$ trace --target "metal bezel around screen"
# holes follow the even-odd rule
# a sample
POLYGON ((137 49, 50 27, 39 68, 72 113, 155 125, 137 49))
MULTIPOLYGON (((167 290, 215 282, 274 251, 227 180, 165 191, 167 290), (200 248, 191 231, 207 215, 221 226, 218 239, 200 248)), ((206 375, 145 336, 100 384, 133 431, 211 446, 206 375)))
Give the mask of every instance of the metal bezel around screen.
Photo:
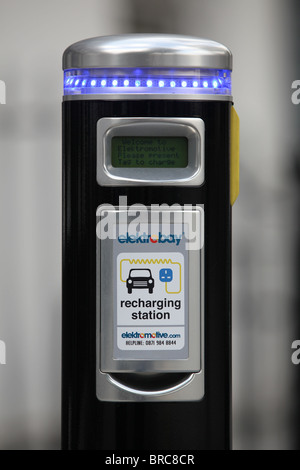
POLYGON ((144 184, 154 186, 163 185, 182 186, 180 185, 199 186, 204 183, 204 132, 205 128, 203 120, 196 118, 144 118, 103 118, 98 121, 97 126, 97 181, 100 186, 140 186, 144 184), (116 136, 127 136, 144 137, 148 136, 155 137, 186 137, 188 140, 188 165, 184 168, 116 168, 111 165, 111 139, 116 136))

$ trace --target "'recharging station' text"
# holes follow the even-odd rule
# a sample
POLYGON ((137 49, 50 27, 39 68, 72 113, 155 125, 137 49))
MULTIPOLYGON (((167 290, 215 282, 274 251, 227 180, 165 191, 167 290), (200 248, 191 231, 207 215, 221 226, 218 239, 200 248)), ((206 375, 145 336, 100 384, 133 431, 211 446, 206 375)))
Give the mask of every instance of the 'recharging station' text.
POLYGON ((135 309, 141 309, 138 311, 131 312, 131 320, 171 320, 171 315, 169 311, 161 311, 164 309, 173 308, 176 310, 181 310, 181 300, 172 300, 164 298, 165 299, 144 300, 140 298, 136 300, 120 300, 120 308, 135 309), (152 310, 145 311, 148 307, 152 310))

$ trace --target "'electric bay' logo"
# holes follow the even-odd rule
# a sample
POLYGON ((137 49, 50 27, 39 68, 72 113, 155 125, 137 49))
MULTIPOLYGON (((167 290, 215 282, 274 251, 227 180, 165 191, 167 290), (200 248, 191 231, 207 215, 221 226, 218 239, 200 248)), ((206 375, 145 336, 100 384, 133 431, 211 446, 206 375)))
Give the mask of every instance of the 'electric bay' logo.
POLYGON ((6 104, 6 86, 4 81, 0 80, 0 104, 6 104))
POLYGON ((4 341, 0 340, 0 365, 5 365, 6 363, 6 346, 4 341))
POLYGON ((144 244, 150 244, 148 243, 155 244, 174 244, 179 245, 183 237, 184 233, 179 235, 173 234, 165 235, 160 232, 156 235, 149 235, 144 232, 141 236, 138 232, 136 235, 130 235, 127 231, 127 235, 120 235, 118 238, 119 243, 127 243, 133 244, 137 243, 144 244))

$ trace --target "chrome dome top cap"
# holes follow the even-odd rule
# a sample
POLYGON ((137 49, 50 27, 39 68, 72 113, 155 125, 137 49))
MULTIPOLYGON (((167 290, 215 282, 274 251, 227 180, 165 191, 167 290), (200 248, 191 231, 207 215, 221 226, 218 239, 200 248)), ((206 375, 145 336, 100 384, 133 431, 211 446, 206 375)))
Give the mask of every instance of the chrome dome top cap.
POLYGON ((232 55, 229 49, 223 45, 214 41, 191 36, 159 34, 128 34, 124 35, 96 37, 77 42, 68 47, 63 54, 63 69, 117 68, 184 68, 219 69, 232 71, 232 55))

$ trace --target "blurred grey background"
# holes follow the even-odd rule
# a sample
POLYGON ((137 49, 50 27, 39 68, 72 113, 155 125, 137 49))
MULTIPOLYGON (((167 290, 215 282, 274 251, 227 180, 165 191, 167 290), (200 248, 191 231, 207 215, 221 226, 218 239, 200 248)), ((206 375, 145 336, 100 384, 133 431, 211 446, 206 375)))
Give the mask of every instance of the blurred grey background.
POLYGON ((300 251, 298 218, 300 203, 300 143, 299 139, 300 109, 291 103, 291 83, 300 78, 299 53, 300 6, 298 0, 185 0, 51 0, 0 0, 0 79, 6 81, 6 105, 0 105, 0 339, 5 341, 7 349, 7 366, 0 365, 0 449, 59 449, 60 443, 61 255, 61 101, 63 77, 61 69, 61 57, 65 48, 73 42, 93 36, 131 32, 160 32, 189 34, 213 39, 228 46, 234 54, 233 93, 241 121, 241 192, 233 213, 233 449, 300 449, 299 403, 300 371, 291 361, 291 343, 300 338, 299 305, 300 251))

